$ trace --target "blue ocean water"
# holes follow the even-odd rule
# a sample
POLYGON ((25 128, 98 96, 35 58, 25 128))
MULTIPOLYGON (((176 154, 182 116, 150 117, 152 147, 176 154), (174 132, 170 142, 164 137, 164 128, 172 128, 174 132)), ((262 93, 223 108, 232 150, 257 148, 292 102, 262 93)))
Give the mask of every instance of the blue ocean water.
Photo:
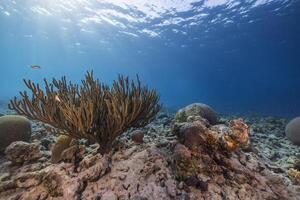
POLYGON ((7 99, 18 94, 18 91, 26 89, 22 81, 23 77, 40 83, 45 78, 59 77, 66 75, 68 79, 77 82, 82 78, 87 70, 93 70, 96 77, 107 83, 111 83, 119 73, 134 77, 138 73, 143 83, 157 89, 165 106, 172 108, 178 108, 194 102, 202 102, 210 105, 219 113, 256 113, 292 117, 300 115, 300 1, 296 0, 157 0, 149 1, 135 0, 0 0, 0 99, 7 99), (42 69, 32 69, 30 65, 39 65, 42 69))

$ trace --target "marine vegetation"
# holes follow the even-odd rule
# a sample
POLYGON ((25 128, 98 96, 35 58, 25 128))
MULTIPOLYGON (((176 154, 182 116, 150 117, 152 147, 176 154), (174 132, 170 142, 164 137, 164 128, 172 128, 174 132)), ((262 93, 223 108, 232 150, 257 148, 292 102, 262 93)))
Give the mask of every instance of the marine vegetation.
POLYGON ((60 80, 54 79, 50 83, 44 78, 45 90, 42 90, 39 84, 34 83, 30 80, 23 80, 31 92, 30 96, 26 91, 20 92, 21 98, 20 100, 16 97, 10 100, 9 108, 16 111, 18 114, 23 115, 32 120, 36 120, 47 124, 53 132, 69 136, 75 139, 85 138, 91 142, 96 142, 100 144, 99 153, 106 153, 111 150, 114 140, 130 127, 142 127, 151 122, 160 109, 159 98, 156 90, 141 85, 139 78, 135 81, 121 75, 113 83, 111 87, 93 78, 93 72, 87 72, 84 80, 79 84, 75 84, 71 82, 67 82, 66 77, 62 77, 60 80))

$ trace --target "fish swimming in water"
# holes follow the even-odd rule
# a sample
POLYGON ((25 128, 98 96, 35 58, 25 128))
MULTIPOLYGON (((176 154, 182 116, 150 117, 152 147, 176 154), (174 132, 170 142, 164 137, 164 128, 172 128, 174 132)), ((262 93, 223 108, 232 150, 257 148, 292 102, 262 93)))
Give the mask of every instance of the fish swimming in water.
POLYGON ((29 66, 33 69, 41 69, 41 66, 37 65, 31 65, 29 66))

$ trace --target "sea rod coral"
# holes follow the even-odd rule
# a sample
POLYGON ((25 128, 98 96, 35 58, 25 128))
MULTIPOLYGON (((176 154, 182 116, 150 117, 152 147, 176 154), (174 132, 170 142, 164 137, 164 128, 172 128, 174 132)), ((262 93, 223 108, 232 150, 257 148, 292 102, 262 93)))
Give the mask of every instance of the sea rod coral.
POLYGON ((80 85, 67 82, 66 77, 62 77, 61 80, 53 79, 50 83, 44 78, 45 90, 42 90, 39 84, 36 84, 29 80, 24 80, 25 84, 32 92, 31 98, 26 91, 20 92, 21 100, 18 100, 16 96, 10 101, 9 108, 15 110, 18 114, 23 115, 32 120, 40 121, 50 126, 53 131, 77 139, 85 138, 92 142, 96 142, 100 144, 99 153, 106 153, 111 150, 114 140, 130 127, 142 127, 149 123, 160 110, 159 97, 156 90, 141 85, 139 78, 135 81, 121 75, 113 83, 111 87, 102 83, 97 79, 93 79, 93 72, 87 72, 85 78, 80 85))

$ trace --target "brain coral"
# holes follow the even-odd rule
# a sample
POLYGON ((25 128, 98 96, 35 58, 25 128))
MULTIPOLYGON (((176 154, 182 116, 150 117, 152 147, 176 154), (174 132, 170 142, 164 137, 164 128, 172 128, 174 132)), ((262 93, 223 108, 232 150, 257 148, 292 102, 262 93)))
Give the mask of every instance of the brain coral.
POLYGON ((288 123, 285 130, 286 136, 291 142, 297 145, 300 145, 300 117, 296 117, 298 118, 295 118, 288 123))

